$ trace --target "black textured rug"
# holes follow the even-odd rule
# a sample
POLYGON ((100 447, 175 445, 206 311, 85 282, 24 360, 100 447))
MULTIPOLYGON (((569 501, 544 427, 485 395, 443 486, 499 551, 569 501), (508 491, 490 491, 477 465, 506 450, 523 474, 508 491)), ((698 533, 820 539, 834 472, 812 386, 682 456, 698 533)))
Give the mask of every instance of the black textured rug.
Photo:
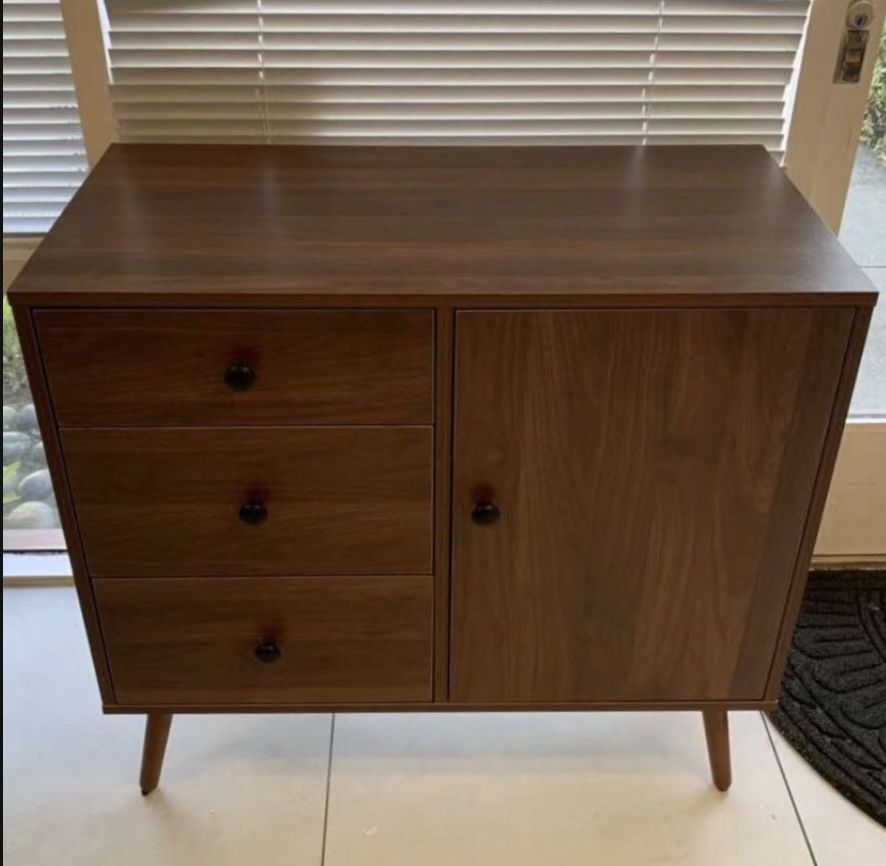
POLYGON ((810 575, 788 661, 778 708, 770 714, 776 727, 796 749, 834 788, 886 827, 886 571, 816 572, 810 575))

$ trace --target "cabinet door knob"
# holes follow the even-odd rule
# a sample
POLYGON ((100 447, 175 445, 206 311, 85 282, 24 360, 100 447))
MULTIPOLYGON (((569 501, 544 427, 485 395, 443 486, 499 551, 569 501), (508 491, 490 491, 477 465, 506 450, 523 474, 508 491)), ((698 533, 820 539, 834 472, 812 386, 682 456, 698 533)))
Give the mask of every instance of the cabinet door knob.
POLYGON ((474 504, 471 513, 471 518, 475 524, 486 526, 494 524, 500 518, 500 510, 494 503, 486 499, 481 499, 474 504))
POLYGON ((255 381, 256 375, 254 370, 246 364, 240 363, 236 363, 229 366, 226 371, 224 377, 225 382, 233 391, 245 391, 252 387, 255 381))
POLYGON ((239 516, 240 520, 249 525, 258 525, 262 523, 266 520, 268 515, 266 507, 263 503, 255 501, 252 501, 242 504, 239 510, 239 516))
POLYGON ((254 654, 257 660, 263 663, 268 664, 274 663, 280 659, 282 654, 281 649, 274 638, 265 638, 255 647, 254 654))

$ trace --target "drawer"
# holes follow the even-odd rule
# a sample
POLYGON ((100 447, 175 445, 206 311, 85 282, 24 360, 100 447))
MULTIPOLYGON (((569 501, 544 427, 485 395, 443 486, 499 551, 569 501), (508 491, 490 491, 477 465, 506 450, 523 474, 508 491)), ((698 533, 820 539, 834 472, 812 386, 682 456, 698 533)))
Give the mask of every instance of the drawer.
POLYGON ((239 425, 367 423, 388 424, 430 423, 432 419, 433 314, 429 311, 44 311, 35 313, 37 331, 56 416, 61 426, 239 425))
POLYGON ((206 580, 182 579, 95 581, 94 585, 116 697, 120 704, 308 703, 430 700, 431 578, 420 576, 206 580))
POLYGON ((62 431, 61 440, 88 568, 95 577, 216 576, 429 573, 432 567, 432 427, 159 429, 70 429, 62 431))

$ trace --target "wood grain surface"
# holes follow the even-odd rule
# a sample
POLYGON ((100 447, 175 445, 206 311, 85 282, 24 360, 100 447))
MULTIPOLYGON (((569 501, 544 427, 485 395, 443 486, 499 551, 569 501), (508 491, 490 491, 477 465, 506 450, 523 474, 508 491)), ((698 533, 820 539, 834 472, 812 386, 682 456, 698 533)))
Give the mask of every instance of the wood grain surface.
POLYGON ((65 541, 65 548, 72 570, 77 594, 99 690, 104 704, 112 704, 115 700, 114 692, 98 618, 93 589, 85 564, 85 553, 81 539, 52 405, 47 386, 36 333, 31 312, 25 308, 14 309, 17 334, 26 368, 30 390, 37 414, 47 466, 51 477, 54 496, 65 541))
POLYGON ((90 574, 95 577, 230 576, 262 575, 431 573, 432 565, 432 430, 426 427, 240 428, 69 429, 62 431, 62 443, 90 574), (238 517, 240 506, 247 502, 264 502, 268 517, 261 525, 247 525, 238 517))
POLYGON ((148 713, 146 719, 140 775, 140 787, 143 795, 147 795, 157 788, 159 783, 173 716, 169 713, 148 713))
POLYGON ((441 310, 436 313, 435 374, 435 406, 445 407, 440 413, 434 429, 435 468, 434 473, 434 543, 434 700, 440 702, 448 701, 449 674, 450 596, 450 573, 452 429, 454 314, 451 310, 441 310))
POLYGON ((362 700, 429 700, 431 695, 431 578, 419 576, 362 577, 224 580, 143 580, 95 581, 96 591, 117 697, 121 704, 136 702, 182 703, 259 702, 270 699, 303 702, 362 700), (272 639, 280 649, 279 660, 265 664, 254 656, 257 645, 272 639))
POLYGON ((107 712, 489 709, 747 709, 773 706, 876 291, 761 147, 292 147, 116 144, 97 165, 10 289, 104 705, 107 712), (232 363, 248 364, 256 374, 254 386, 236 394, 222 380, 232 363), (252 652, 271 630, 282 643, 282 661, 263 665, 252 652), (490 527, 471 522, 471 506, 487 496, 502 510, 490 527), (257 501, 268 509, 265 522, 249 526, 237 516, 242 503, 257 501))
POLYGON ((768 681, 765 697, 774 701, 779 698, 786 663, 800 610, 826 500, 860 365, 871 320, 872 309, 860 308, 855 311, 841 377, 831 414, 829 428, 808 508, 802 542, 794 567, 790 591, 782 620, 778 643, 768 681))
POLYGON ((733 303, 749 297, 757 304, 816 303, 874 303, 875 289, 761 146, 453 147, 342 147, 193 145, 112 144, 17 279, 9 294, 13 303, 105 305, 334 305, 533 304, 733 303))
POLYGON ((365 311, 175 311, 43 311, 36 315, 37 328, 56 415, 61 426, 118 426, 246 424, 397 424, 430 423, 433 419, 433 317, 431 312, 365 311), (225 371, 234 363, 252 368, 256 379, 248 390, 234 391, 224 382, 225 371))
POLYGON ((851 310, 780 310, 459 313, 456 320, 456 412, 453 506, 451 697, 453 701, 755 700, 763 697, 854 316, 851 310), (473 502, 490 497, 502 511, 498 524, 479 527, 470 520, 473 502))

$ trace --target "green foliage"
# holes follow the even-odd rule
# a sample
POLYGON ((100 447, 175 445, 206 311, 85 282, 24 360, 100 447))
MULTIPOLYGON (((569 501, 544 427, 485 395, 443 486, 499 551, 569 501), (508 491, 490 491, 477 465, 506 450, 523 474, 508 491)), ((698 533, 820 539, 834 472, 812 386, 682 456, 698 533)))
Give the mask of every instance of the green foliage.
POLYGON ((17 338, 16 333, 12 310, 7 298, 4 293, 3 300, 3 336, 4 356, 13 343, 17 342, 17 338))
POLYGON ((861 140, 879 155, 880 159, 886 162, 886 28, 881 36, 877 60, 874 71, 869 100, 862 127, 861 140))
MULTIPOLYGON (((21 466, 21 461, 16 461, 3 467, 3 474, 4 488, 9 483, 15 480, 21 466)), ((21 498, 17 492, 13 491, 4 494, 3 499, 3 505, 6 506, 12 504, 17 503, 21 498)))
POLYGON ((4 404, 15 404, 20 403, 27 399, 27 380, 12 311, 5 293, 3 299, 3 390, 4 404))

